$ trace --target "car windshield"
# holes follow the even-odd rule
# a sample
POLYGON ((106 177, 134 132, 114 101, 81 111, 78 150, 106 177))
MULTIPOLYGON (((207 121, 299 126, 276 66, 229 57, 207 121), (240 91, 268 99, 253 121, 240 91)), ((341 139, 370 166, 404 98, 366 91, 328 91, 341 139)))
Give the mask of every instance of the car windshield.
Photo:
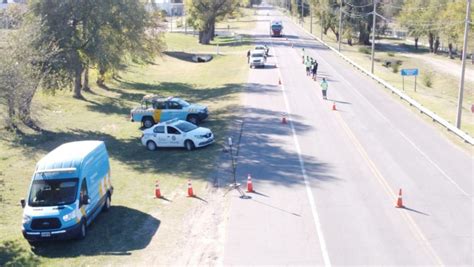
POLYGON ((30 206, 37 207, 52 206, 65 205, 73 203, 76 199, 77 190, 78 186, 78 178, 71 178, 69 179, 39 180, 34 180, 30 190, 29 203, 30 206))
POLYGON ((255 53, 250 56, 254 57, 264 57, 263 53, 255 53))
POLYGON ((190 105, 187 101, 180 99, 173 99, 176 101, 183 107, 186 107, 190 105))
POLYGON ((177 124, 176 125, 177 128, 183 132, 188 132, 193 130, 199 127, 197 127, 197 126, 191 123, 183 121, 184 122, 181 122, 177 124))
POLYGON ((254 49, 257 50, 265 50, 265 47, 261 46, 258 46, 254 49))

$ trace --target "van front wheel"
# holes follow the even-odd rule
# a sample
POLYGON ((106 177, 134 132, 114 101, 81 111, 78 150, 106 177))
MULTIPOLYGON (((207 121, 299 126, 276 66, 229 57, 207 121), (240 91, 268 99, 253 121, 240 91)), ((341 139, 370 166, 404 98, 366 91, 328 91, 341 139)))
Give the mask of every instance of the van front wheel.
POLYGON ((80 227, 80 231, 77 238, 78 240, 82 240, 85 239, 87 233, 86 224, 85 220, 82 221, 84 222, 82 222, 80 227))

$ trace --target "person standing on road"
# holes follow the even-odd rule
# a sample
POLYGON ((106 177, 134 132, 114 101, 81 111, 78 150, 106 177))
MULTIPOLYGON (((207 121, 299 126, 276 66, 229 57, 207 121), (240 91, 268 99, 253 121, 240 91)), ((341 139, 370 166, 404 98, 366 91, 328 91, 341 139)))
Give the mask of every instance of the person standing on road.
POLYGON ((313 59, 308 57, 307 61, 306 62, 306 72, 307 76, 310 76, 310 70, 312 63, 313 59))
POLYGON ((316 59, 313 64, 313 68, 312 77, 315 82, 317 79, 317 75, 318 63, 316 59))
POLYGON ((323 98, 323 99, 327 99, 327 94, 328 84, 325 78, 323 78, 321 84, 320 84, 322 92, 323 98))
POLYGON ((305 64, 305 50, 306 49, 302 48, 302 63, 305 64))
POLYGON ((251 53, 249 49, 247 52, 247 62, 248 64, 250 59, 250 55, 251 53))

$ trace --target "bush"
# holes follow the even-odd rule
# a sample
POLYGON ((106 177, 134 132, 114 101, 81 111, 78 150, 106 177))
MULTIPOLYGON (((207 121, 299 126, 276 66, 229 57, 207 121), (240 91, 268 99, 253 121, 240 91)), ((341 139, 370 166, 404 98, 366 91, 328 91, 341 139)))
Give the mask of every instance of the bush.
POLYGON ((394 57, 395 54, 392 52, 387 52, 387 55, 390 57, 394 57))
POLYGON ((399 69, 399 68, 401 65, 401 61, 397 61, 391 64, 393 74, 394 73, 398 73, 399 69))
POLYGON ((360 47, 359 46, 358 51, 365 54, 371 54, 371 49, 367 48, 369 47, 361 46, 363 47, 360 47))
POLYGON ((428 72, 430 71, 426 72, 422 75, 422 80, 424 85, 430 88, 431 88, 433 84, 433 80, 434 76, 433 72, 428 72))

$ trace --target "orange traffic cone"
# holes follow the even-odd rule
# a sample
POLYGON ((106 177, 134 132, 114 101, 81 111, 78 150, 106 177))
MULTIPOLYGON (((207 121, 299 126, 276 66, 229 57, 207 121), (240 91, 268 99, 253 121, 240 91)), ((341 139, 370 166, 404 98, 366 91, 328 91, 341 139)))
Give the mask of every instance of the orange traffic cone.
POLYGON ((188 180, 188 197, 194 197, 194 195, 192 185, 190 180, 188 180))
POLYGON ((282 124, 287 124, 287 120, 286 115, 284 112, 282 115, 282 124))
POLYGON ((400 187, 399 192, 398 198, 396 204, 396 208, 403 208, 404 206, 403 207, 402 194, 402 190, 400 187))
POLYGON ((247 183, 247 192, 253 192, 253 186, 250 174, 248 174, 247 183))
POLYGON ((155 196, 156 198, 160 198, 162 197, 159 185, 159 183, 160 182, 156 181, 155 190, 155 196))
POLYGON ((332 109, 332 110, 336 111, 337 109, 336 110, 336 106, 335 102, 333 102, 332 109))

